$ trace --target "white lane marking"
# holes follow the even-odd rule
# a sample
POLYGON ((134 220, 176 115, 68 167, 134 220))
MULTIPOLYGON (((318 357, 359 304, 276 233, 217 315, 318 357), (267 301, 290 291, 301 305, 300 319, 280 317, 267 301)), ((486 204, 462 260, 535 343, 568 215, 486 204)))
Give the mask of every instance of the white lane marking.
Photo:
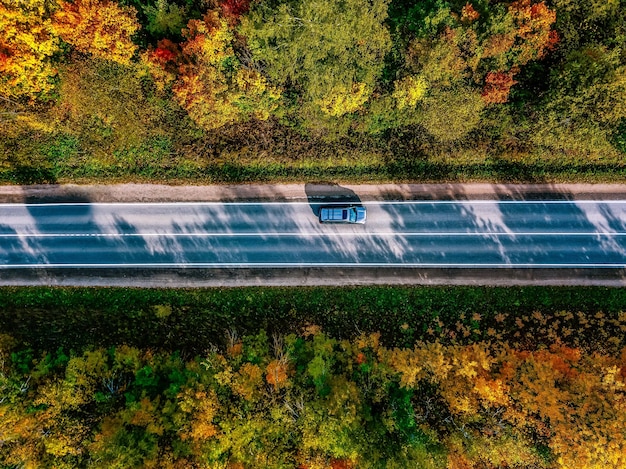
POLYGON ((593 200, 589 199, 579 200, 515 200, 483 199, 477 200, 466 199, 462 200, 414 200, 392 201, 344 201, 301 201, 245 202, 226 201, 222 202, 98 202, 64 203, 60 202, 46 203, 0 203, 0 207, 74 206, 203 206, 226 205, 262 206, 309 205, 395 205, 412 204, 416 205, 445 204, 516 204, 520 205, 527 204, 568 204, 572 205, 581 204, 626 204, 626 199, 606 200, 593 200))
POLYGON ((161 267, 174 268, 186 268, 190 267, 201 268, 225 268, 276 267, 354 267, 449 267, 494 268, 626 268, 626 263, 617 263, 613 264, 607 263, 580 264, 554 263, 535 264, 527 263, 518 264, 504 263, 486 263, 482 264, 466 263, 289 263, 284 263, 148 263, 110 264, 28 264, 0 265, 0 270, 22 268, 122 268, 126 267, 133 268, 144 267, 157 268, 161 267))
POLYGON ((333 237, 356 236, 366 237, 383 236, 396 236, 400 237, 407 236, 423 237, 482 236, 501 236, 505 237, 524 236, 608 236, 617 237, 626 236, 626 232, 431 232, 364 232, 250 232, 246 233, 236 232, 231 233, 225 232, 203 233, 20 233, 10 233, 0 234, 0 238, 49 238, 80 237, 252 237, 265 236, 288 237, 333 237))

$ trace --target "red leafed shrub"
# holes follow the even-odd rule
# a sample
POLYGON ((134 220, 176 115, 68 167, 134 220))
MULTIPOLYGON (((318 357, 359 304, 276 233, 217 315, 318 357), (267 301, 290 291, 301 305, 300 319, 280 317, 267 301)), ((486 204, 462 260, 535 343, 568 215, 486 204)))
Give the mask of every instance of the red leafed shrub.
POLYGON ((168 39, 164 39, 157 42, 157 46, 153 54, 153 58, 158 62, 162 64, 175 60, 179 53, 178 46, 174 43, 168 39))
POLYGON ((530 7, 530 15, 532 19, 539 19, 546 16, 550 16, 553 12, 552 13, 543 1, 539 3, 533 4, 530 7))
POLYGON ((333 459, 331 462, 331 468, 334 469, 348 469, 352 468, 350 461, 343 459, 339 460, 333 459))
POLYGON ((161 61, 166 62, 174 59, 175 58, 175 54, 171 51, 166 49, 157 48, 155 51, 154 55, 161 61))
POLYGON ((489 72, 485 79, 485 84, 481 95, 484 101, 488 104, 493 104, 504 103, 508 101, 510 89, 516 82, 513 78, 515 71, 503 72, 497 71, 499 72, 489 72))
POLYGON ((548 40, 546 44, 546 49, 549 50, 554 50, 560 39, 557 31, 551 30, 549 34, 548 40))
POLYGON ((250 0, 225 0, 221 5, 224 17, 228 18, 228 19, 237 21, 240 16, 244 14, 249 10, 250 4, 250 0))

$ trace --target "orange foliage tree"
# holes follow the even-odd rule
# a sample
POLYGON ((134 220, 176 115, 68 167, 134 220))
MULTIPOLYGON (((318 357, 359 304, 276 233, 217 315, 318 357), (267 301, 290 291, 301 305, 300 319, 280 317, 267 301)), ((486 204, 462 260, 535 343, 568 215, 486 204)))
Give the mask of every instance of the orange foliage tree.
POLYGON ((277 360, 273 360, 266 366, 266 379, 267 383, 273 386, 277 390, 285 386, 288 382, 288 369, 286 363, 283 361, 277 360))
POLYGON ((531 61, 543 58, 548 51, 554 48, 558 40, 558 35, 552 28, 556 20, 556 12, 548 8, 544 1, 532 4, 530 0, 517 0, 511 4, 505 17, 513 26, 503 33, 499 32, 491 34, 484 39, 482 57, 495 67, 496 71, 488 71, 485 78, 482 96, 487 104, 503 103, 508 100, 509 90, 515 83, 513 78, 519 71, 521 67, 531 61))
POLYGON ((72 2, 61 1, 61 9, 53 16, 53 27, 55 32, 65 41, 72 45, 79 51, 91 54, 96 57, 114 61, 123 64, 129 63, 136 50, 131 38, 138 30, 140 26, 136 18, 136 12, 134 8, 120 6, 117 2, 109 0, 76 0, 72 2))
POLYGON ((472 4, 468 2, 462 9, 461 14, 461 21, 465 23, 470 23, 478 19, 480 15, 474 8, 472 4))
POLYGON ((558 41, 558 37, 557 32, 551 29, 556 20, 556 11, 548 8, 544 1, 537 3, 531 3, 531 0, 518 0, 509 7, 509 11, 514 20, 517 27, 515 33, 517 41, 513 51, 516 56, 515 61, 515 65, 522 65, 534 60, 542 58, 548 50, 552 50, 558 41))
POLYGON ((621 358, 593 354, 583 355, 579 349, 573 349, 555 342, 549 349, 530 353, 509 352, 509 363, 515 363, 516 372, 510 378, 511 396, 518 405, 516 420, 521 416, 520 424, 531 425, 548 440, 548 445, 557 457, 557 467, 571 469, 597 469, 611 467, 624 467, 626 463, 626 442, 624 435, 626 428, 626 395, 625 390, 626 372, 626 350, 622 351, 621 358))
MULTIPOLYGON (((626 348, 619 358, 596 354, 585 354, 579 349, 568 347, 556 342, 548 348, 535 351, 517 351, 505 345, 494 347, 483 343, 466 346, 443 346, 439 344, 420 344, 414 349, 379 350, 379 360, 398 372, 401 386, 410 389, 418 389, 425 383, 435 384, 456 429, 462 429, 461 436, 465 443, 482 449, 472 458, 470 454, 453 455, 454 460, 463 459, 469 464, 488 461, 491 467, 509 467, 521 462, 530 463, 534 455, 528 450, 530 434, 547 444, 557 459, 554 467, 565 469, 597 469, 609 467, 623 467, 626 462, 626 442, 623 435, 626 430, 626 348), (492 451, 494 441, 498 441, 501 452, 492 451), (525 442, 523 446, 511 447, 511 441, 525 442), (483 438, 486 434, 497 438, 490 443, 483 438)), ((446 442, 450 449, 463 448, 455 441, 458 431, 446 442)), ((415 403, 419 413, 420 403, 415 403)))
POLYGON ((206 129, 214 129, 252 117, 265 120, 276 107, 280 96, 280 91, 269 85, 257 69, 244 67, 238 59, 233 49, 234 36, 226 20, 216 11, 210 11, 200 20, 190 20, 184 34, 187 40, 181 46, 179 77, 173 88, 176 99, 188 112, 190 116, 197 124, 206 129))
POLYGON ((513 78, 516 71, 512 70, 508 72, 488 72, 485 78, 485 84, 481 95, 484 101, 488 104, 504 103, 508 101, 509 92, 511 88, 516 82, 513 78))

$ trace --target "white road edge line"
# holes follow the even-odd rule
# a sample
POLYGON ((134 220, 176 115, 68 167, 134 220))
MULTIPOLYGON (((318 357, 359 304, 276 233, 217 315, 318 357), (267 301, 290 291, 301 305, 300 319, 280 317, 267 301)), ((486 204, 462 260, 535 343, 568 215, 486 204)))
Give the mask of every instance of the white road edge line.
POLYGON ((36 207, 59 206, 194 206, 229 205, 249 205, 253 206, 272 205, 282 206, 287 205, 314 205, 318 206, 335 205, 387 205, 410 204, 420 205, 429 204, 460 204, 464 205, 471 204, 552 204, 626 204, 626 199, 604 200, 592 200, 588 199, 580 200, 518 200, 482 199, 478 200, 464 199, 462 200, 427 200, 379 201, 348 201, 342 202, 326 201, 300 201, 292 202, 288 201, 262 202, 237 202, 233 201, 215 202, 211 201, 201 202, 85 202, 75 203, 71 202, 33 203, 0 203, 0 207, 36 207))
POLYGON ((300 233, 280 232, 272 232, 226 233, 219 233, 22 233, 0 234, 0 238, 49 238, 80 237, 254 237, 262 236, 291 237, 335 237, 358 236, 364 237, 383 236, 396 236, 400 237, 407 236, 419 237, 486 236, 564 236, 602 236, 619 237, 626 236, 626 232, 435 232, 431 233, 423 232, 309 232, 300 233))
POLYGON ((198 268, 240 268, 263 267, 369 267, 437 267, 443 268, 448 267, 491 268, 545 268, 549 267, 558 268, 626 268, 626 263, 622 264, 571 264, 557 263, 535 264, 526 263, 522 264, 498 263, 473 264, 455 263, 410 263, 402 264, 380 263, 144 263, 133 263, 129 264, 27 264, 1 265, 0 270, 7 270, 19 268, 122 268, 126 267, 131 268, 142 267, 149 268, 170 267, 187 268, 191 267, 198 268))

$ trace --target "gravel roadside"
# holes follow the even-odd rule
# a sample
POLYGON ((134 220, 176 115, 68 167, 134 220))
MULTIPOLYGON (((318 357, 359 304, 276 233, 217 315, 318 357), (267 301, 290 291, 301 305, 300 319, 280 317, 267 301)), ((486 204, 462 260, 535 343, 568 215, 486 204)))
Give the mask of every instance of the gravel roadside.
POLYGON ((345 185, 325 184, 241 185, 178 186, 151 184, 85 185, 56 185, 0 186, 0 203, 34 203, 57 202, 165 202, 272 201, 296 201, 314 198, 329 199, 342 197, 347 193, 356 194, 362 201, 375 200, 405 200, 504 199, 553 199, 582 200, 586 199, 607 200, 626 198, 626 184, 533 184, 529 185, 472 183, 468 184, 417 184, 345 185))

